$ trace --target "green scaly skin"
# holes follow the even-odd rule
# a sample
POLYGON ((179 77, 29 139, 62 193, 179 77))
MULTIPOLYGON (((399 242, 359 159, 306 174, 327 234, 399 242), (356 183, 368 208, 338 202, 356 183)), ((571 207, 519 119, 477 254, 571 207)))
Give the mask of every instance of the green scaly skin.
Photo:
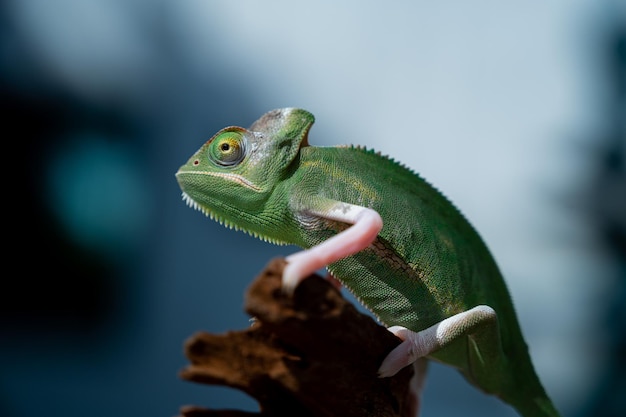
POLYGON ((222 223, 276 244, 294 244, 308 249, 351 226, 316 214, 328 210, 328 201, 339 201, 370 208, 379 213, 383 220, 383 227, 375 241, 367 249, 329 265, 332 275, 340 281, 387 326, 401 325, 417 333, 445 319, 479 305, 487 305, 497 312, 497 323, 489 323, 485 338, 460 337, 427 357, 455 367, 472 383, 484 391, 496 395, 514 407, 524 416, 558 416, 535 372, 507 288, 496 264, 485 244, 463 215, 438 191, 409 169, 375 152, 356 147, 314 147, 308 145, 308 132, 314 121, 313 115, 302 109, 279 109, 265 114, 248 129, 229 127, 221 130, 199 149, 176 174, 187 203, 222 223))

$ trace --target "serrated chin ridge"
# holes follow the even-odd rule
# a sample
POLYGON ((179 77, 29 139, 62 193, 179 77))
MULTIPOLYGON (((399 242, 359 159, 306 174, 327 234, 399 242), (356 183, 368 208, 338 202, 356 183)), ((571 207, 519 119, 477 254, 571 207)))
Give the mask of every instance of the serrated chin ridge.
POLYGON ((254 237, 266 242, 278 245, 285 245, 286 242, 279 241, 246 229, 241 228, 235 224, 217 215, 204 206, 195 201, 192 197, 187 194, 188 193, 182 192, 182 198, 186 205, 193 209, 201 212, 212 220, 216 221, 222 225, 230 229, 237 231, 242 231, 254 237))

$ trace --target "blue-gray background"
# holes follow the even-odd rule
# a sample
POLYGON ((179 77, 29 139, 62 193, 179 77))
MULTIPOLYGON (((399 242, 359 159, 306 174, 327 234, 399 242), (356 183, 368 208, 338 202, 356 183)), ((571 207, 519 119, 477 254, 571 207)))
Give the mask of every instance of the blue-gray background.
MULTIPOLYGON (((291 252, 295 248, 274 247, 211 222, 182 204, 173 172, 214 132, 227 125, 248 125, 264 112, 276 107, 299 106, 314 112, 318 121, 309 138, 313 145, 357 143, 381 150, 415 169, 445 192, 468 215, 492 249, 507 278, 538 371, 558 407, 568 416, 617 415, 624 412, 625 232, 625 5, 617 0, 532 1, 340 2, 149 0, 5 0, 0 7, 0 79, 3 127, 5 272, 0 289, 0 416, 172 416, 183 404, 255 409, 254 402, 236 391, 181 382, 176 373, 187 363, 182 353, 183 340, 198 330, 217 332, 247 327, 248 319, 241 310, 243 289, 271 257, 291 252)), ((515 415, 510 408, 470 387, 455 371, 434 364, 425 392, 424 416, 515 415)))

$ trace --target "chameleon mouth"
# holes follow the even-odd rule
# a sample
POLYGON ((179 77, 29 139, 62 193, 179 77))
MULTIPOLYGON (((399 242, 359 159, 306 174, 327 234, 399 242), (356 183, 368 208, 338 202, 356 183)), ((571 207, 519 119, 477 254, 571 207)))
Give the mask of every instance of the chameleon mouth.
POLYGON ((240 175, 231 173, 215 172, 207 171, 179 170, 176 174, 177 179, 183 175, 204 175, 222 178, 231 181, 256 192, 260 192, 262 188, 240 175))

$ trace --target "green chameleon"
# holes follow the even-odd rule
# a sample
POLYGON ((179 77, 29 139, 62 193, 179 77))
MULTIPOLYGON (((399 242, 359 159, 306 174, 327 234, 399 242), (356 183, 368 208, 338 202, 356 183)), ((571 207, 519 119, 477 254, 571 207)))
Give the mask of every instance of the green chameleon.
POLYGON ((483 241, 465 218, 446 197, 409 169, 373 151, 351 146, 317 147, 308 145, 308 133, 314 121, 313 114, 301 109, 286 108, 267 112, 249 128, 229 127, 222 129, 200 148, 176 173, 186 203, 221 223, 276 244, 294 244, 307 249, 287 257, 283 278, 283 289, 290 294, 300 281, 320 268, 327 267, 331 275, 345 286, 403 342, 386 357, 379 369, 379 376, 388 378, 412 363, 418 372, 414 405, 416 413, 427 358, 456 367, 470 383, 510 404, 523 416, 559 416, 534 370, 508 291, 497 265, 483 241))

